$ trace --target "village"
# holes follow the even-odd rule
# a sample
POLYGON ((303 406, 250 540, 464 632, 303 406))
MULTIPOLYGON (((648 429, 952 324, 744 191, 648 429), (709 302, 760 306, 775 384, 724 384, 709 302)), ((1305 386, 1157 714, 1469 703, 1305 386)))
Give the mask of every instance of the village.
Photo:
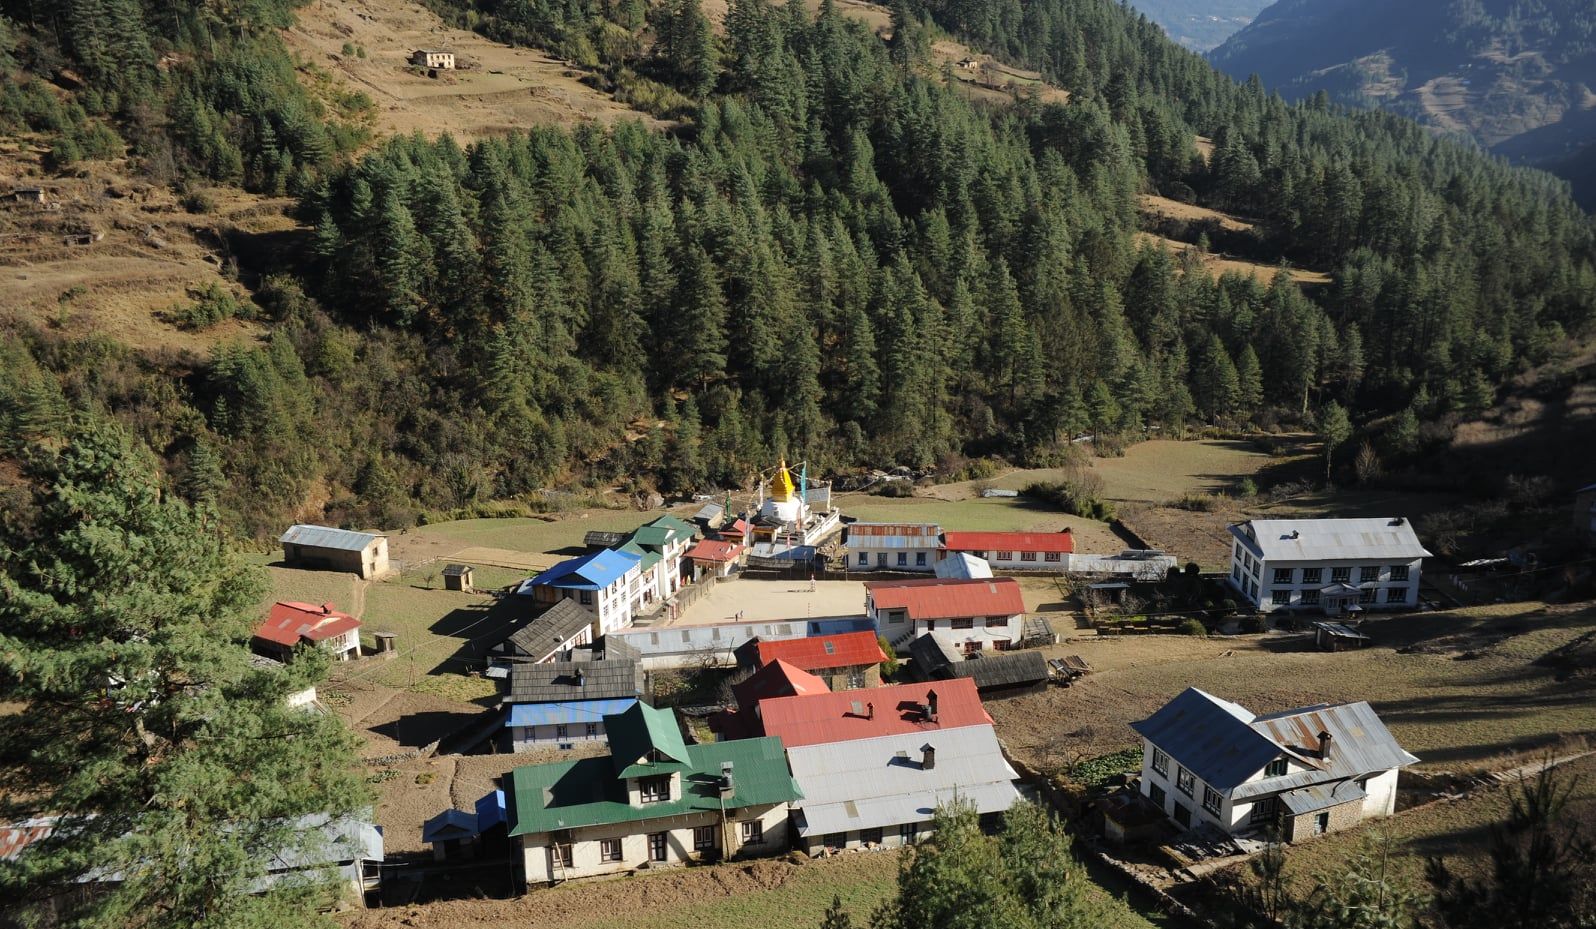
MULTIPOLYGON (((778 462, 747 491, 705 496, 651 513, 623 511, 545 523, 520 550, 486 545, 438 547, 438 540, 299 524, 286 530, 270 563, 278 586, 253 643, 257 662, 292 661, 297 648, 323 649, 336 663, 330 682, 291 699, 311 712, 335 712, 369 740, 366 762, 384 799, 369 822, 330 824, 352 901, 374 909, 461 898, 532 899, 554 886, 730 861, 828 859, 904 849, 927 837, 938 808, 964 804, 992 824, 1016 802, 1042 802, 1076 825, 1110 871, 1109 886, 1133 892, 1146 912, 1185 914, 1198 878, 1244 861, 1274 841, 1302 847, 1392 816, 1418 823, 1428 807, 1469 797, 1456 772, 1586 763, 1588 727, 1577 686, 1547 678, 1525 686, 1516 667, 1472 695, 1457 681, 1443 703, 1493 697, 1510 676, 1541 707, 1534 731, 1505 740, 1511 708, 1468 749, 1437 716, 1358 682, 1428 672, 1378 666, 1379 655, 1433 662, 1519 632, 1584 641, 1589 615, 1536 603, 1460 609, 1467 568, 1436 579, 1433 555, 1407 515, 1255 518, 1220 524, 1225 548, 1198 561, 1135 542, 1129 529, 1031 512, 1026 529, 961 528, 949 517, 981 506, 1012 514, 1018 491, 983 485, 955 506, 882 507, 811 478, 806 464, 778 462), (406 621, 421 602, 450 603, 433 622, 406 621), (1093 688, 1101 678, 1135 690, 1131 701, 1093 688)), ((1576 500, 1575 532, 1589 545, 1596 519, 1596 486, 1576 500)))

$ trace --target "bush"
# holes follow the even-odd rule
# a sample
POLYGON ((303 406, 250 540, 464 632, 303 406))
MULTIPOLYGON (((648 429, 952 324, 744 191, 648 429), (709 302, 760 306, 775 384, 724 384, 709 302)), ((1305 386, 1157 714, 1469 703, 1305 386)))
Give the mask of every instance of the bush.
POLYGON ((1101 498, 1102 482, 1098 476, 1085 472, 1081 472, 1060 482, 1035 482, 1024 487, 1020 492, 1022 496, 1051 504, 1071 514, 1096 520, 1109 521, 1115 517, 1114 504, 1101 498))
POLYGON ((1221 496, 1212 494, 1188 493, 1171 503, 1173 507, 1194 512, 1211 512, 1217 509, 1221 502, 1221 496))
POLYGON ((873 495, 891 498, 903 498, 912 497, 914 493, 914 485, 908 480, 893 480, 885 482, 880 486, 873 490, 873 495))
POLYGON ((1246 499, 1250 499, 1255 498, 1258 494, 1258 488, 1256 482, 1251 478, 1243 478, 1238 483, 1236 489, 1236 494, 1239 498, 1246 499))
POLYGON ((1207 628, 1203 622, 1196 618, 1187 618, 1181 622, 1177 628, 1177 632, 1182 635, 1198 637, 1205 637, 1209 634, 1207 628))
POLYGON ((197 294, 190 294, 196 297, 195 302, 185 307, 175 307, 162 316, 182 330, 203 330, 232 317, 250 318, 253 314, 247 303, 240 303, 232 293, 216 283, 211 283, 197 294))
POLYGON ((182 196, 180 202, 182 207, 190 213, 201 214, 209 213, 215 210, 216 202, 213 195, 205 189, 196 187, 188 189, 182 196))
POLYGON ((878 644, 883 652, 887 657, 881 664, 881 674, 884 679, 891 679, 896 675, 901 665, 901 660, 897 657, 894 647, 882 636, 878 636, 878 644))
POLYGON ((1092 439, 1093 452, 1097 457, 1106 458, 1115 458, 1124 457, 1126 450, 1126 442, 1122 437, 1113 435, 1097 435, 1092 439))
POLYGON ((1251 634, 1265 632, 1266 624, 1264 618, 1260 615, 1253 614, 1242 617, 1239 621, 1238 625, 1240 632, 1251 634))

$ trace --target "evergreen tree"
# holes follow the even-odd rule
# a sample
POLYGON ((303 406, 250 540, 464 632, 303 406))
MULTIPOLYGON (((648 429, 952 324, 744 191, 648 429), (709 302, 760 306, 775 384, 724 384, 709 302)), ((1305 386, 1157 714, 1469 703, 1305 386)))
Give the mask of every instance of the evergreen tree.
POLYGON ((1261 405, 1263 397, 1262 372, 1258 357, 1251 344, 1246 344, 1236 362, 1236 368, 1238 383, 1238 403, 1240 411, 1246 414, 1251 414, 1257 411, 1261 405))
POLYGON ((1336 449, 1350 438, 1353 429, 1346 410, 1332 399, 1316 415, 1316 425, 1321 438, 1327 484, 1331 479, 1333 457, 1336 449))
POLYGON ((1294 907, 1286 922, 1290 929, 1413 929, 1423 898, 1391 869, 1392 842, 1389 837, 1375 837, 1364 845, 1343 872, 1322 878, 1313 894, 1294 907))

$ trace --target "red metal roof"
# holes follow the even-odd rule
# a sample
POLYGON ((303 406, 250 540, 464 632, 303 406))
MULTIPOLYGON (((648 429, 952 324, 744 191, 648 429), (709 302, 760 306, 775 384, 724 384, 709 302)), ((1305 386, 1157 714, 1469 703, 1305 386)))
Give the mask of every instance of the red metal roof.
POLYGON ((885 661, 886 657, 879 644, 874 632, 860 631, 835 635, 781 640, 757 640, 757 663, 762 666, 781 661, 806 671, 874 664, 885 661))
POLYGON ((686 552, 686 557, 692 560, 714 563, 725 563, 735 561, 742 551, 742 546, 735 543, 719 540, 705 539, 698 542, 686 552))
POLYGON ((747 711, 761 700, 774 698, 829 693, 829 689, 822 679, 785 661, 777 660, 762 667, 752 675, 732 688, 736 703, 747 711))
POLYGON ((722 528, 719 532, 723 536, 745 537, 749 529, 749 525, 746 519, 738 518, 728 526, 722 528))
POLYGON ((864 586, 876 609, 905 609, 910 620, 920 620, 1018 615, 1024 612, 1024 604, 1019 585, 1011 578, 957 579, 929 578, 900 581, 868 582, 864 586))
POLYGON ((290 647, 298 644, 301 639, 318 642, 341 634, 362 625, 358 619, 333 609, 331 604, 311 604, 299 602, 277 602, 272 607, 268 618, 255 631, 256 637, 281 645, 290 647))
POLYGON ((759 725, 766 736, 779 736, 786 748, 979 725, 989 725, 993 722, 982 706, 973 680, 959 679, 760 700, 758 707, 759 725), (922 712, 932 691, 936 694, 937 711, 933 722, 922 712))
POLYGON ((1074 553, 1074 539, 1071 530, 1067 528, 1059 532, 1047 533, 1033 532, 947 532, 943 534, 943 549, 950 551, 969 552, 1001 551, 1074 553))

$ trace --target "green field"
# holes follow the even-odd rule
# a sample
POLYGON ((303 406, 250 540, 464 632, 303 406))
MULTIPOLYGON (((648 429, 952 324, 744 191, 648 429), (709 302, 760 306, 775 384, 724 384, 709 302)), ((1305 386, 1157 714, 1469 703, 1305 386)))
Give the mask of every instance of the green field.
POLYGON ((567 548, 581 547, 586 532, 596 530, 629 531, 657 517, 657 512, 646 513, 633 510, 586 509, 545 519, 524 517, 467 519, 433 524, 411 531, 417 535, 448 540, 464 546, 482 546, 530 552, 552 552, 567 548))

